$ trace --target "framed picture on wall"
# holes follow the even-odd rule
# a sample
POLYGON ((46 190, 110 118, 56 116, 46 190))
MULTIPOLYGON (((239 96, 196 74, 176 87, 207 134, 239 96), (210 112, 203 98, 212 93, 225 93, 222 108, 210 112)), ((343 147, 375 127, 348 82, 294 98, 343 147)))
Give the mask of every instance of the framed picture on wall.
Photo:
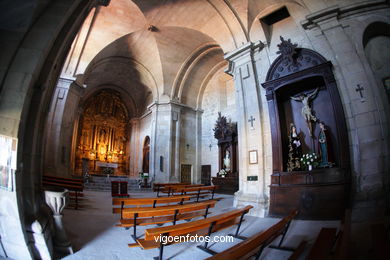
POLYGON ((0 188, 11 191, 13 190, 13 175, 16 169, 16 157, 17 143, 17 139, 11 137, 0 135, 0 188))
POLYGON ((250 151, 249 152, 249 164, 256 164, 258 163, 258 159, 257 150, 252 150, 250 151))

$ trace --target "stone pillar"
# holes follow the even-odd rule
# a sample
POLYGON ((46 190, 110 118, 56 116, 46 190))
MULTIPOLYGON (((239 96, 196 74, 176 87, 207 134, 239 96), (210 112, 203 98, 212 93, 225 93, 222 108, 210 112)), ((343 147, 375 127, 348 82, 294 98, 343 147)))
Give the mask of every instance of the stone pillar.
POLYGON ((180 107, 175 106, 171 109, 173 109, 172 114, 172 143, 172 148, 174 148, 174 155, 173 159, 174 167, 174 174, 170 176, 170 181, 173 182, 180 182, 180 148, 181 126, 181 112, 180 107))
MULTIPOLYGON (((194 176, 193 182, 196 183, 201 183, 201 169, 202 161, 201 163, 202 155, 202 118, 203 110, 196 110, 196 123, 195 121, 196 127, 195 126, 196 136, 196 140, 195 159, 194 172, 193 176, 194 176)), ((206 145, 208 144, 203 144, 206 145)))
POLYGON ((77 136, 78 116, 78 108, 83 88, 79 86, 72 80, 60 78, 57 85, 48 117, 46 128, 46 140, 44 168, 46 173, 50 175, 69 175, 73 171, 74 158, 71 158, 72 153, 75 149, 77 136))
POLYGON ((168 102, 166 103, 155 103, 150 106, 153 118, 152 125, 151 148, 150 158, 151 174, 155 178, 155 182, 166 182, 173 181, 177 178, 175 170, 175 156, 179 155, 175 152, 176 146, 176 133, 175 129, 179 121, 179 115, 177 110, 172 103, 168 102))
POLYGON ((129 165, 130 177, 137 178, 138 178, 139 171, 140 172, 142 172, 142 152, 143 144, 141 139, 140 141, 140 119, 138 118, 133 118, 130 122, 131 125, 130 130, 131 128, 130 139, 130 147, 128 151, 129 151, 130 156, 129 161, 129 165))
POLYGON ((66 205, 68 197, 68 190, 65 190, 59 191, 51 191, 47 190, 43 193, 45 193, 45 200, 47 204, 53 212, 54 224, 54 229, 55 233, 54 238, 54 248, 60 253, 66 255, 73 254, 73 250, 70 242, 67 237, 63 224, 62 219, 62 212, 66 205))
POLYGON ((258 76, 256 71, 254 55, 259 52, 262 47, 261 42, 255 43, 248 42, 236 50, 226 54, 225 59, 229 61, 229 67, 226 72, 234 77, 234 81, 236 92, 236 98, 238 122, 239 177, 239 191, 235 193, 234 206, 252 205, 255 207, 250 212, 250 214, 262 217, 267 214, 268 206, 268 193, 266 187, 266 178, 270 179, 271 172, 265 172, 265 153, 263 145, 263 118, 262 104, 259 84, 257 80, 258 76), (257 163, 249 164, 249 151, 257 151, 257 163), (258 180, 248 181, 248 176, 256 176, 258 180))

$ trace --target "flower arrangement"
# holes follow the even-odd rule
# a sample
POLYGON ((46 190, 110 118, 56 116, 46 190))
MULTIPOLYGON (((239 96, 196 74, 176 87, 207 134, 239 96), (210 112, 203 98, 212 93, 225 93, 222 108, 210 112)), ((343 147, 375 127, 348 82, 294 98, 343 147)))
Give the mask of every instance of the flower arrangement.
POLYGON ((302 165, 306 166, 310 171, 311 166, 315 167, 318 166, 318 158, 319 158, 317 154, 315 153, 306 153, 308 154, 303 154, 303 155, 300 160, 302 165))
POLYGON ((221 169, 218 173, 218 177, 219 176, 223 178, 227 175, 227 171, 226 173, 225 169, 221 169))

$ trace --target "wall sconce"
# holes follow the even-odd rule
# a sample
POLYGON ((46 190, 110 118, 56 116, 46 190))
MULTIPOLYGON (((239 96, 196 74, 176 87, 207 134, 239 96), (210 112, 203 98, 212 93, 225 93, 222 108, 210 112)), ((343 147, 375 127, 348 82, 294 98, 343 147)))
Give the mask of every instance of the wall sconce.
POLYGON ((191 145, 187 144, 186 145, 187 150, 189 150, 189 146, 191 145))

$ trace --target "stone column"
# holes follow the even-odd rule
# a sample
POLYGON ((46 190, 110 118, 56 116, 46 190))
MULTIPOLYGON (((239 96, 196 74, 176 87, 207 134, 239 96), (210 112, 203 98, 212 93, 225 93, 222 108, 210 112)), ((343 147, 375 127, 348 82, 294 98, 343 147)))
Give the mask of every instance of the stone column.
POLYGON ((172 112, 172 128, 173 128, 171 132, 172 134, 172 148, 174 148, 174 155, 173 159, 174 169, 174 174, 170 176, 170 181, 175 182, 180 182, 180 152, 181 122, 181 112, 180 107, 174 106, 172 112))
POLYGON ((174 149, 174 141, 173 126, 176 121, 173 121, 173 112, 172 105, 169 101, 165 103, 154 103, 148 108, 151 109, 153 118, 152 125, 151 148, 150 158, 151 172, 155 178, 155 182, 167 182, 173 179, 174 174, 175 170, 174 160, 175 154, 174 149))
POLYGON ((65 175, 73 171, 74 159, 72 157, 72 151, 75 151, 77 126, 78 126, 78 108, 83 89, 72 80, 60 78, 57 85, 48 117, 46 131, 45 167, 44 168, 49 175, 65 175))
POLYGON ((238 121, 239 178, 239 191, 235 193, 234 206, 252 205, 255 207, 250 212, 250 214, 263 217, 267 214, 268 206, 268 197, 266 186, 266 179, 271 173, 265 173, 265 153, 263 145, 263 116, 261 96, 255 64, 254 55, 258 53, 263 46, 260 42, 256 43, 248 42, 236 50, 226 54, 225 59, 229 61, 229 67, 226 72, 234 77, 234 81, 236 92, 236 98, 238 121), (249 151, 257 151, 257 163, 249 164, 249 151), (258 180, 248 181, 248 176, 256 176, 258 180))
POLYGON ((54 229, 55 233, 54 238, 54 247, 59 253, 67 255, 69 254, 73 254, 73 250, 70 242, 67 237, 63 224, 62 219, 62 212, 66 205, 68 197, 68 190, 61 190, 57 191, 52 190, 52 191, 47 190, 43 193, 45 193, 45 200, 47 204, 53 212, 54 224, 54 229))

